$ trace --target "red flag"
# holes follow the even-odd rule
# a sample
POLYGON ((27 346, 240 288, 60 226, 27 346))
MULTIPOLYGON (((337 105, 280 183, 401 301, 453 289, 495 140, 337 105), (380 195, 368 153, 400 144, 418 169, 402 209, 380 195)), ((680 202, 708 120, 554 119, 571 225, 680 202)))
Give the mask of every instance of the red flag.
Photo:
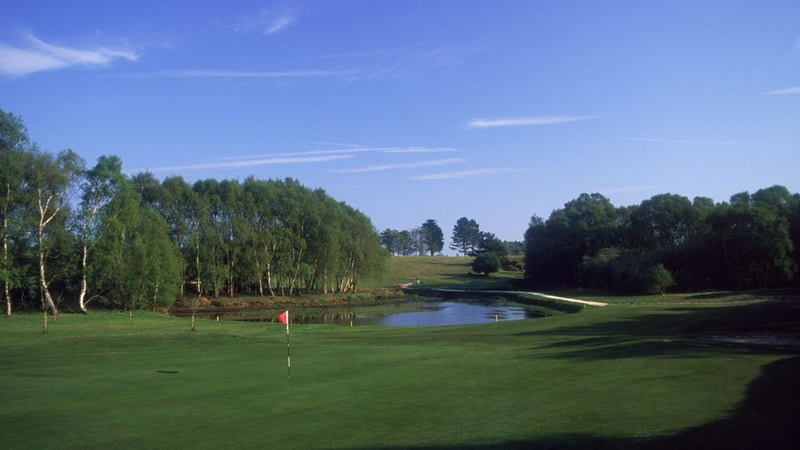
POLYGON ((288 315, 288 311, 285 311, 279 315, 278 319, 282 324, 287 325, 288 325, 289 318, 288 315))

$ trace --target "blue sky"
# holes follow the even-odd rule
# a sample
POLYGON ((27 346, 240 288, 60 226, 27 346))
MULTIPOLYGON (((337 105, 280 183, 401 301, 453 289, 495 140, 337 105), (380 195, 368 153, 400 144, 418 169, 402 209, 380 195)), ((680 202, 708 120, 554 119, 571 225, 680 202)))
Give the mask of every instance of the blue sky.
POLYGON ((600 192, 618 206, 634 204, 661 193, 711 197, 719 203, 734 194, 779 184, 800 192, 800 2, 794 1, 292 1, 269 2, 57 1, 4 0, 0 20, 0 107, 23 118, 32 139, 48 152, 71 148, 93 165, 101 154, 119 155, 128 174, 149 170, 159 178, 178 174, 190 182, 200 179, 295 178, 363 211, 378 229, 409 229, 435 218, 449 239, 455 221, 464 215, 504 240, 521 240, 531 215, 545 217, 582 193, 600 192))

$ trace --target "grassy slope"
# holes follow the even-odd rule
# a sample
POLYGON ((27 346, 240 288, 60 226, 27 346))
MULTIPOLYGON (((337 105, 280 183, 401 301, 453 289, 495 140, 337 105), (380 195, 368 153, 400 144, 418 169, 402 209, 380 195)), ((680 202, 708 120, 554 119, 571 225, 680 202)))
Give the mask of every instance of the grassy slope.
POLYGON ((196 332, 189 332, 189 320, 139 313, 130 327, 125 314, 64 315, 42 335, 39 315, 20 315, 0 320, 0 437, 4 448, 557 448, 664 448, 709 446, 713 448, 792 448, 800 434, 790 420, 798 413, 800 359, 790 350, 700 346, 697 337, 772 327, 795 330, 800 312, 793 305, 746 304, 742 305, 615 305, 552 318, 459 327, 408 328, 297 326, 292 329, 292 379, 287 378, 285 333, 280 325, 201 321, 196 332))
POLYGON ((364 280, 363 287, 374 288, 386 288, 409 283, 415 284, 418 279, 420 287, 457 287, 465 289, 477 288, 490 289, 501 289, 510 287, 510 281, 521 279, 523 275, 519 272, 502 272, 494 274, 488 277, 470 274, 470 269, 473 257, 419 256, 401 257, 395 256, 389 259, 387 274, 378 280, 364 280))

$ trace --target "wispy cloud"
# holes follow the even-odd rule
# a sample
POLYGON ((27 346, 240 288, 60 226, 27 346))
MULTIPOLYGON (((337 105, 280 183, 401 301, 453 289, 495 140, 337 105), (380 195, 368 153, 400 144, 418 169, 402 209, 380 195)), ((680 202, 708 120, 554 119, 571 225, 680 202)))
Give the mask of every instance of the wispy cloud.
MULTIPOLYGON (((359 146, 359 147, 276 153, 257 155, 227 156, 215 161, 184 165, 164 166, 145 169, 154 172, 170 172, 186 170, 233 169, 267 165, 323 163, 345 159, 355 158, 357 154, 366 153, 428 153, 457 151, 456 149, 441 147, 400 146, 388 147, 381 147, 359 146)), ((458 157, 440 160, 418 163, 396 164, 338 171, 340 173, 353 173, 448 164, 461 161, 458 157)))
POLYGON ((434 70, 444 70, 454 68, 462 65, 473 59, 475 54, 485 51, 484 46, 458 45, 409 48, 389 48, 323 55, 316 58, 327 60, 336 60, 339 64, 360 68, 350 77, 350 81, 363 81, 392 80, 416 77, 434 70))
POLYGON ((507 118, 491 119, 477 118, 468 122, 467 126, 471 128, 490 128, 499 127, 522 126, 530 126, 553 125, 596 119, 599 116, 540 116, 536 117, 507 118))
POLYGON ((295 9, 286 5, 281 5, 276 7, 266 8, 254 14, 245 16, 240 19, 235 27, 236 31, 251 33, 260 33, 266 35, 271 35, 284 30, 294 24, 298 20, 299 15, 295 9))
POLYGON ((453 152, 457 152, 458 150, 454 148, 446 147, 425 147, 412 146, 408 147, 395 147, 381 148, 380 150, 385 153, 434 153, 453 152))
POLYGON ((408 163, 399 163, 376 165, 360 168, 335 170, 334 173, 361 173, 381 171, 403 169, 407 169, 425 167, 446 165, 456 163, 463 162, 464 160, 460 158, 450 158, 446 159, 408 163))
POLYGON ((766 92, 765 91, 764 95, 795 95, 800 94, 800 86, 796 87, 795 87, 778 90, 766 92))
POLYGON ((23 76, 38 72, 62 69, 74 66, 106 66, 116 60, 137 61, 138 55, 132 50, 103 47, 79 48, 69 47, 48 43, 31 34, 26 34, 22 45, 12 45, 0 43, 0 74, 14 77, 23 76))
POLYGON ((330 144, 341 146, 346 148, 331 149, 313 150, 298 152, 274 153, 266 155, 251 155, 227 157, 227 159, 245 159, 275 157, 300 157, 326 155, 347 154, 349 155, 363 153, 430 153, 457 152, 457 149, 446 147, 431 147, 409 146, 380 147, 362 146, 352 146, 349 144, 330 144))
POLYGON ((290 164, 313 163, 320 163, 343 159, 351 158, 353 156, 347 155, 320 155, 318 156, 278 157, 246 159, 235 161, 223 161, 185 165, 165 166, 147 169, 145 169, 151 172, 165 172, 214 169, 231 169, 244 168, 267 165, 290 164))
POLYGON ((729 141, 725 140, 695 140, 673 139, 652 138, 642 137, 619 137, 620 140, 635 142, 653 143, 657 143, 679 145, 706 145, 715 146, 738 145, 765 145, 765 142, 755 141, 741 141, 733 140, 729 141))
POLYGON ((135 76, 149 78, 257 78, 265 79, 274 78, 294 78, 317 77, 332 77, 352 75, 352 72, 348 71, 316 69, 306 70, 282 71, 242 71, 220 70, 180 70, 142 73, 135 76))
POLYGON ((462 171, 423 175, 413 177, 410 179, 416 181, 439 180, 460 179, 481 176, 494 175, 506 173, 520 172, 526 169, 500 168, 484 168, 482 169, 475 169, 462 171))

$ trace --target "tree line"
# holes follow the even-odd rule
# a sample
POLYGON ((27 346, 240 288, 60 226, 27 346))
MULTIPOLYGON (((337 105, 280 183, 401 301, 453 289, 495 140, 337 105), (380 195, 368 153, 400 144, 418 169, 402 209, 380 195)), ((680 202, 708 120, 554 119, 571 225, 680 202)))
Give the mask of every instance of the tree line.
POLYGON ((401 231, 387 228, 380 233, 380 244, 393 255, 404 256, 429 254, 432 256, 441 252, 444 246, 444 235, 442 229, 437 223, 435 219, 428 219, 421 226, 408 230, 401 231))
MULTIPOLYGON (((417 255, 421 256, 428 254, 432 256, 440 253, 444 247, 444 233, 435 219, 428 219, 418 227, 407 230, 399 230, 388 228, 380 233, 380 244, 393 255, 404 256, 417 255)), ((487 253, 492 253, 499 256, 523 254, 523 243, 515 241, 502 241, 494 233, 481 231, 478 223, 473 219, 462 217, 457 220, 453 228, 450 240, 449 248, 457 253, 466 256, 477 256, 487 253)))
POLYGON ((710 198, 696 197, 692 201, 681 195, 659 194, 634 206, 616 207, 602 194, 583 194, 551 213, 547 221, 534 215, 525 234, 526 280, 533 285, 548 287, 576 287, 599 288, 622 293, 663 292, 670 287, 681 290, 781 288, 797 286, 799 281, 800 247, 800 195, 790 193, 785 187, 776 185, 753 193, 744 192, 733 195, 728 202, 714 203, 710 198))
POLYGON ((55 154, 42 151, 30 139, 24 124, 18 117, 0 110, 0 237, 2 241, 0 272, 6 314, 11 315, 13 303, 22 308, 40 307, 55 313, 61 305, 70 304, 83 311, 91 302, 105 307, 131 309, 168 306, 180 296, 287 295, 314 292, 354 292, 362 278, 382 274, 388 253, 380 246, 378 236, 369 218, 357 210, 328 196, 322 189, 308 189, 295 180, 200 180, 190 185, 180 177, 169 177, 160 182, 151 173, 140 173, 131 177, 122 174, 122 162, 117 156, 102 156, 91 169, 72 149, 55 154))

